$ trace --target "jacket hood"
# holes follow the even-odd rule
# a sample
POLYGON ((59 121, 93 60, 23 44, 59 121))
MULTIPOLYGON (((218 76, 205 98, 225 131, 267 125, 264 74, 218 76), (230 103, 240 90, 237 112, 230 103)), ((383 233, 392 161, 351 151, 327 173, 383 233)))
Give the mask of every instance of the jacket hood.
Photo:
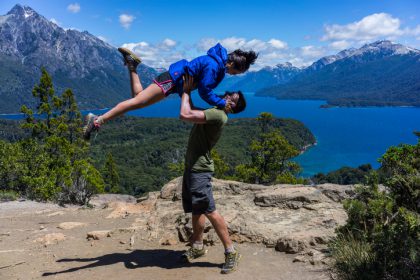
POLYGON ((207 55, 208 55, 217 61, 217 62, 219 66, 220 67, 224 69, 228 59, 228 55, 226 49, 219 43, 213 47, 208 50, 207 55))

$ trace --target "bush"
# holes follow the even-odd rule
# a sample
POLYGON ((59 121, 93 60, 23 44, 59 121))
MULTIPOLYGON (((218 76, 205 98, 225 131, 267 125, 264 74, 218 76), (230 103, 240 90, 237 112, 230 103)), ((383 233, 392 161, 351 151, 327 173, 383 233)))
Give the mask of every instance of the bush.
POLYGON ((16 200, 19 196, 15 191, 7 190, 9 191, 4 190, 0 190, 0 201, 12 201, 16 200))
POLYGON ((420 200, 419 196, 420 188, 420 138, 417 145, 403 145, 389 148, 380 160, 382 170, 389 176, 386 180, 385 190, 380 190, 377 184, 378 178, 376 172, 372 172, 369 178, 369 185, 356 188, 356 197, 343 203, 348 216, 347 224, 337 229, 338 237, 330 244, 332 255, 336 262, 335 271, 345 279, 420 279, 420 216, 419 212, 420 200), (354 259, 350 259, 352 254, 354 259))

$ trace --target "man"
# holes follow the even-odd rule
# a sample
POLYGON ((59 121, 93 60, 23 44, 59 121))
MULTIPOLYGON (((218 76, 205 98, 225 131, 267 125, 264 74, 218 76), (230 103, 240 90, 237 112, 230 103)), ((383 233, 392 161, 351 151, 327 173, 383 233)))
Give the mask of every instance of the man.
POLYGON ((246 103, 242 92, 227 92, 223 97, 228 105, 225 109, 212 108, 205 110, 198 109, 193 107, 190 97, 190 93, 193 86, 193 81, 192 77, 186 76, 184 79, 184 90, 181 103, 180 118, 185 121, 195 123, 190 134, 185 161, 185 167, 183 181, 182 199, 184 211, 192 214, 193 235, 191 239, 192 247, 182 255, 182 259, 187 262, 206 254, 203 243, 203 233, 205 225, 205 217, 209 219, 225 248, 225 262, 220 273, 229 273, 235 270, 238 264, 241 255, 236 251, 230 238, 226 224, 223 217, 216 210, 212 192, 211 180, 214 169, 214 164, 210 156, 211 150, 220 138, 222 130, 228 119, 227 113, 239 113, 245 109, 246 103))

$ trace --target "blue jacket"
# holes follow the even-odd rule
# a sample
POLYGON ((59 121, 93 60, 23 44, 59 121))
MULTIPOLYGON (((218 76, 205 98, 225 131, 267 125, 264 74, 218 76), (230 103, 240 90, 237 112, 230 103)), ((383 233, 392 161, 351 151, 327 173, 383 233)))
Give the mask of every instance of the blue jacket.
POLYGON ((176 86, 176 93, 183 94, 183 83, 182 76, 188 71, 189 75, 193 76, 195 82, 197 82, 198 91, 201 98, 209 104, 220 108, 224 108, 226 104, 224 100, 218 96, 213 91, 223 79, 227 68, 225 67, 228 57, 226 49, 218 43, 218 44, 208 50, 207 55, 198 57, 189 62, 185 59, 171 64, 169 68, 169 72, 176 86))

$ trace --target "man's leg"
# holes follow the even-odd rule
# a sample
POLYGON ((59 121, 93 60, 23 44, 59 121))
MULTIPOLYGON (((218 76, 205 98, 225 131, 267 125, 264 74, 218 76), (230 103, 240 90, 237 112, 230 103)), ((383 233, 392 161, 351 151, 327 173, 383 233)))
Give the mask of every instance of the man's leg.
POLYGON ((233 244, 229 236, 228 228, 227 227, 224 219, 217 211, 213 211, 212 213, 206 214, 206 216, 209 220, 213 226, 223 245, 226 251, 230 249, 233 249, 233 244))
POLYGON ((203 234, 205 226, 205 215, 201 214, 198 214, 194 215, 193 213, 192 218, 193 234, 191 238, 191 240, 192 244, 197 243, 203 243, 203 234))
POLYGON ((217 211, 214 211, 205 215, 210 221, 215 229, 215 230, 223 244, 225 248, 225 262, 221 270, 221 273, 224 274, 230 273, 236 270, 238 264, 241 257, 240 253, 234 249, 233 244, 230 238, 226 223, 225 223, 224 219, 217 211))

